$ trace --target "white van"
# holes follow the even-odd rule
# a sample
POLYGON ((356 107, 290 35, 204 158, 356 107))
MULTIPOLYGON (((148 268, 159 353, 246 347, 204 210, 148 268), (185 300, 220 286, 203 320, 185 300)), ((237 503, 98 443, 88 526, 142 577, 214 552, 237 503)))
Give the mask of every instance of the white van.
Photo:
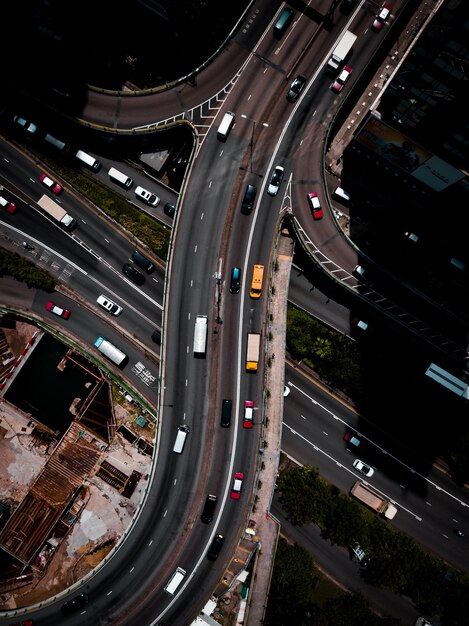
POLYGON ((128 176, 124 174, 115 168, 112 167, 109 171, 108 174, 111 179, 118 184, 126 188, 126 189, 130 189, 133 184, 133 179, 128 176))
POLYGON ((52 145, 58 149, 63 152, 66 152, 68 149, 68 145, 64 142, 60 140, 49 134, 45 134, 45 141, 52 145))
POLYGON ((75 157, 92 170, 96 172, 102 167, 100 161, 85 152, 79 149, 76 153, 75 157))
POLYGON ((189 427, 185 425, 179 425, 178 431, 176 439, 173 448, 173 452, 180 454, 183 452, 184 447, 187 436, 189 432, 189 427))
POLYGON ((340 200, 345 204, 349 202, 350 200, 350 195, 344 190, 340 187, 336 187, 333 192, 333 196, 340 200))
POLYGON ((186 571, 180 567, 178 567, 172 576, 167 584, 164 589, 168 594, 174 595, 174 594, 186 575, 186 571))
POLYGON ((225 141, 228 136, 235 121, 235 114, 229 110, 224 116, 220 125, 217 132, 217 138, 222 141, 225 141))

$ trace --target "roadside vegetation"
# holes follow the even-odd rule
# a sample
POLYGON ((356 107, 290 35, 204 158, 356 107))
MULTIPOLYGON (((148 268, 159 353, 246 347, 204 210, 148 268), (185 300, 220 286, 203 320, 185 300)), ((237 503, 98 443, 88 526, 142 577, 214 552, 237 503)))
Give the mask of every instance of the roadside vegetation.
POLYGON ((316 567, 312 558, 304 548, 296 545, 291 545, 284 539, 280 538, 278 543, 272 579, 264 622, 264 626, 284 626, 288 624, 299 626, 399 626, 400 622, 392 618, 377 616, 372 610, 368 601, 361 595, 344 592, 322 575, 316 567))
POLYGON ((50 274, 39 268, 33 263, 15 252, 11 252, 5 249, 0 247, 0 276, 9 276, 20 282, 26 283, 28 287, 43 290, 50 293, 54 290, 56 283, 50 274))
MULTIPOLYGON (((440 616, 442 626, 465 626, 469 612, 469 576, 450 567, 443 561, 425 552, 419 545, 366 508, 324 481, 315 468, 290 465, 280 473, 277 483, 281 503, 291 522, 297 526, 316 524, 320 529, 324 539, 350 550, 358 545, 366 555, 360 567, 360 574, 367 583, 409 597, 422 614, 440 616)), ((363 624, 398 624, 399 621, 380 620, 375 616, 367 616, 368 605, 365 599, 345 594, 320 608, 315 605, 313 591, 318 578, 313 562, 308 560, 299 547, 287 548, 279 542, 267 610, 266 626, 274 626, 288 623, 287 616, 293 610, 298 612, 293 623, 307 626, 311 624, 329 626, 363 624), (357 608, 357 615, 351 609, 353 605, 357 608), (355 621, 360 614, 363 621, 355 621)))
POLYGON ((361 379, 361 355, 356 343, 340 333, 332 331, 303 311, 290 304, 287 311, 287 337, 286 341, 288 349, 295 360, 301 361, 315 372, 321 380, 327 381, 329 385, 351 397, 361 395, 362 388, 361 379))

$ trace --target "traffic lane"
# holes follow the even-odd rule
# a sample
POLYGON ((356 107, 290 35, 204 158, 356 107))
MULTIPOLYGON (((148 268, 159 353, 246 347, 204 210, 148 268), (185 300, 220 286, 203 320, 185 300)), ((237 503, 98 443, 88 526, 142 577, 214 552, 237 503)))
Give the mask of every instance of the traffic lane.
POLYGON ((425 499, 411 491, 406 490, 392 482, 392 478, 381 475, 378 468, 372 478, 365 478, 352 467, 353 460, 360 457, 356 453, 351 454, 349 463, 342 455, 327 451, 325 443, 304 436, 284 422, 282 441, 282 450, 294 458, 307 460, 306 465, 317 467, 319 472, 328 482, 337 486, 345 493, 349 493, 350 489, 357 480, 366 482, 376 489, 386 499, 391 499, 398 507, 398 514, 392 523, 394 527, 406 533, 424 547, 457 567, 466 571, 469 565, 469 551, 466 546, 461 550, 465 539, 457 536, 454 532, 455 528, 468 527, 467 502, 453 498, 447 494, 440 495, 438 488, 434 489, 428 483, 429 494, 425 499))
POLYGON ((406 465, 371 441, 367 441, 367 453, 360 449, 348 451, 342 436, 342 427, 333 429, 337 423, 335 418, 328 423, 327 412, 322 411, 320 403, 292 409, 292 402, 297 402, 303 396, 291 385, 292 390, 285 402, 285 411, 296 414, 296 419, 284 417, 282 449, 301 463, 319 468, 320 474, 347 494, 355 480, 364 480, 395 501, 401 513, 393 520, 393 525, 414 537, 432 551, 442 556, 459 567, 467 569, 468 554, 461 550, 459 539, 450 529, 468 525, 467 505, 463 490, 456 488, 446 476, 431 468, 426 475, 422 475, 412 467, 406 465), (368 462, 369 449, 373 449, 376 471, 372 478, 365 478, 352 467, 353 459, 359 458, 368 462))
MULTIPOLYGON (((177 83, 172 89, 160 91, 154 94, 145 94, 139 97, 125 97, 93 90, 89 91, 81 115, 86 121, 111 128, 135 128, 174 119, 177 115, 186 115, 193 107, 194 113, 198 114, 203 103, 209 103, 215 94, 220 93, 226 88, 226 84, 236 75, 263 35, 271 37, 270 24, 276 13, 276 7, 270 3, 256 2, 242 17, 232 38, 228 39, 227 45, 214 55, 207 67, 198 72, 192 81, 188 76, 186 81, 177 83)), ((309 29, 305 19, 303 29, 309 29)))
POLYGON ((288 519, 288 515, 279 502, 279 494, 275 493, 272 503, 272 512, 281 523, 281 534, 288 540, 302 547, 310 553, 318 569, 340 586, 355 593, 359 593, 368 599, 371 605, 381 613, 401 620, 405 623, 413 623, 420 614, 406 597, 395 594, 387 590, 374 587, 364 582, 359 573, 359 565, 350 557, 352 556, 348 549, 341 547, 321 537, 321 530, 315 525, 294 526, 288 519))
MULTIPOLYGON (((78 225, 72 235, 100 257, 107 259, 109 263, 118 265, 120 258, 120 250, 133 247, 124 234, 116 229, 112 221, 96 207, 91 206, 89 202, 65 184, 63 193, 58 197, 53 197, 55 201, 77 219, 78 225)), ((52 220, 48 220, 34 204, 43 194, 52 196, 37 180, 41 171, 49 171, 36 166, 19 149, 4 142, 1 145, 0 176, 9 177, 4 185, 20 198, 17 202, 18 210, 14 217, 17 218, 16 223, 26 228, 25 220, 32 220, 36 223, 53 224, 55 248, 60 244, 56 243, 56 231, 58 227, 52 220), (38 223, 35 216, 39 216, 38 223)), ((34 230, 30 229, 31 234, 36 236, 38 232, 45 232, 43 228, 37 232, 35 225, 34 230)), ((133 246, 137 245, 137 240, 133 237, 133 246)), ((163 207, 161 211, 163 216, 163 207)))

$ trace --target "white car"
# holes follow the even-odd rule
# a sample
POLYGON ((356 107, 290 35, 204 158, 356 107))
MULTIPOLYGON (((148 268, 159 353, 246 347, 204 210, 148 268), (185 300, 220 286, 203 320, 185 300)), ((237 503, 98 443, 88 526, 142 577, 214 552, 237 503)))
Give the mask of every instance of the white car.
POLYGON ((122 307, 115 303, 106 296, 102 294, 97 298, 97 302, 100 306, 113 315, 118 316, 123 311, 122 307))
POLYGON ((154 194, 140 186, 135 187, 135 193, 138 198, 150 206, 155 207, 159 204, 160 198, 154 194))
POLYGON ((272 196, 276 196, 279 190, 281 183, 283 179, 284 171, 284 167, 277 165, 274 170, 272 174, 268 188, 267 193, 272 196))
POLYGON ((371 477, 374 473, 374 469, 368 465, 364 463, 359 459, 356 459, 353 463, 354 468, 361 473, 368 477, 371 477))
POLYGON ((13 121, 20 126, 25 130, 30 133, 33 134, 37 131, 37 127, 34 123, 27 120, 17 115, 13 117, 13 121))

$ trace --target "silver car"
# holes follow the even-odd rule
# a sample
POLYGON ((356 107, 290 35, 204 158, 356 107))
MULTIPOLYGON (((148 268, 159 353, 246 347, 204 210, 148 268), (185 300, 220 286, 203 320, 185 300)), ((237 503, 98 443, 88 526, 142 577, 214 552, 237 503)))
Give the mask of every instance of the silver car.
POLYGON ((268 194, 272 196, 276 196, 279 190, 281 183, 283 179, 284 172, 284 168, 278 164, 274 170, 272 174, 271 179, 267 191, 268 194))
POLYGON ((155 207, 159 204, 160 198, 154 194, 140 186, 135 187, 135 193, 138 198, 150 206, 155 207))
POLYGON ((371 477, 374 473, 374 469, 359 459, 356 459, 353 463, 354 468, 361 473, 368 477, 371 477))
POLYGON ((111 300, 106 296, 102 294, 97 298, 97 302, 100 306, 111 314, 115 316, 120 315, 123 310, 123 308, 111 300))

